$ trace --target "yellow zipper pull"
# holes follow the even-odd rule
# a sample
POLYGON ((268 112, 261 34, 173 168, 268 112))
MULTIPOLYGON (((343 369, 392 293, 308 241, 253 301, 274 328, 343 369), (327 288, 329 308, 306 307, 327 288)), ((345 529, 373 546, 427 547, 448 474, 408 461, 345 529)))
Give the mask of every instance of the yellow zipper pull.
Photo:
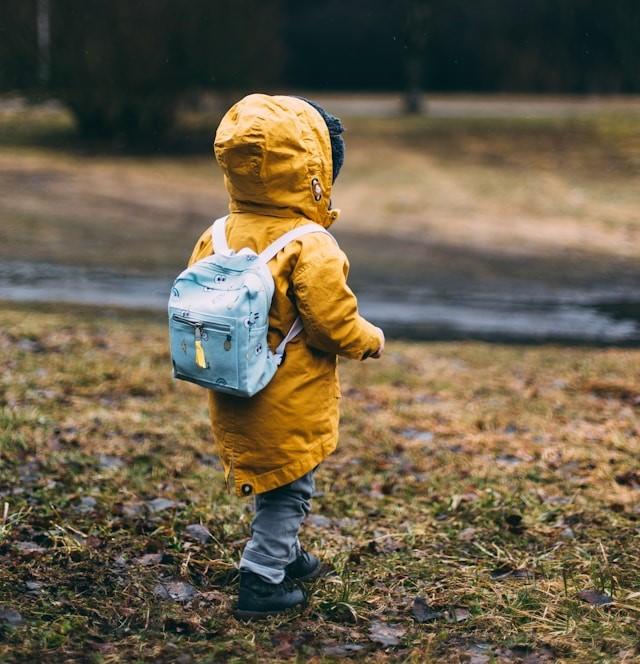
POLYGON ((207 368, 207 364, 203 346, 202 347, 201 334, 201 330, 200 326, 195 326, 195 361, 197 366, 201 368, 207 368))

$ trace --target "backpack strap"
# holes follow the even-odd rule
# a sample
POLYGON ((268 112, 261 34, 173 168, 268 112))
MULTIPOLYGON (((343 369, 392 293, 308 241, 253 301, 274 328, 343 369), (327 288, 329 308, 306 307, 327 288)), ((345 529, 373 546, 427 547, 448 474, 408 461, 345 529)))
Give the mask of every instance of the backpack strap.
POLYGON ((228 245, 226 238, 226 222, 229 215, 227 215, 216 220, 212 225, 211 230, 214 253, 226 255, 232 253, 228 245))
POLYGON ((333 239, 333 236, 324 228, 318 224, 314 223, 310 223, 295 228, 281 236, 259 254, 259 258, 266 263, 276 256, 286 245, 304 235, 311 233, 324 233, 333 239))
MULTIPOLYGON (((335 240, 331 234, 324 228, 318 224, 314 223, 309 223, 291 230, 280 237, 259 254, 259 258, 266 263, 276 256, 286 245, 304 235, 311 233, 323 233, 335 240)), ((275 362, 279 366, 283 360, 285 348, 288 342, 297 336, 303 329, 303 324, 301 319, 298 315, 287 334, 275 350, 274 355, 275 362)))
POLYGON ((274 352, 274 358, 277 366, 279 366, 283 360, 285 348, 289 341, 296 337, 303 329, 303 324, 299 315, 295 320, 287 334, 283 339, 274 352))

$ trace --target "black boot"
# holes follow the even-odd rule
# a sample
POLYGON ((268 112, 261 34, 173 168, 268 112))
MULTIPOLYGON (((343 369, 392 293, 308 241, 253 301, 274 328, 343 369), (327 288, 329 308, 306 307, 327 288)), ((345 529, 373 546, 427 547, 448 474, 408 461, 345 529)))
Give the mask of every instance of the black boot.
POLYGON ((235 617, 243 619, 258 619, 281 613, 295 607, 300 607, 304 605, 306 600, 303 592, 292 580, 286 577, 280 584, 269 583, 258 575, 246 570, 240 570, 239 600, 237 608, 234 612, 235 617))
POLYGON ((286 575, 291 579, 299 581, 310 581, 327 575, 332 571, 331 567, 321 562, 317 557, 301 548, 300 553, 296 559, 285 568, 286 575))

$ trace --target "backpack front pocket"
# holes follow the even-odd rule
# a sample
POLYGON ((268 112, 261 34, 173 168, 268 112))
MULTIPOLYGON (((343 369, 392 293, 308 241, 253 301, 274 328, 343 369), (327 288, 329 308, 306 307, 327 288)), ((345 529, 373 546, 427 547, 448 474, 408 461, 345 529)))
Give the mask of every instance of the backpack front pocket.
POLYGON ((171 317, 171 344, 175 376, 206 386, 235 389, 238 387, 238 344, 233 320, 203 320, 174 313, 171 317))

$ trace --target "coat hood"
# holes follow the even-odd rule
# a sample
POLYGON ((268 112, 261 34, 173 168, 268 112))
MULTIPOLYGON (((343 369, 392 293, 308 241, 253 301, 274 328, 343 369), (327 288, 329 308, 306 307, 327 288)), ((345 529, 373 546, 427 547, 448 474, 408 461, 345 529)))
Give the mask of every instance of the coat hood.
POLYGON ((333 167, 329 131, 320 113, 306 101, 294 97, 251 94, 238 102, 225 114, 217 130, 214 144, 215 156, 224 173, 226 187, 230 197, 229 212, 250 212, 279 217, 303 217, 327 227, 337 218, 339 211, 330 209, 333 167))

